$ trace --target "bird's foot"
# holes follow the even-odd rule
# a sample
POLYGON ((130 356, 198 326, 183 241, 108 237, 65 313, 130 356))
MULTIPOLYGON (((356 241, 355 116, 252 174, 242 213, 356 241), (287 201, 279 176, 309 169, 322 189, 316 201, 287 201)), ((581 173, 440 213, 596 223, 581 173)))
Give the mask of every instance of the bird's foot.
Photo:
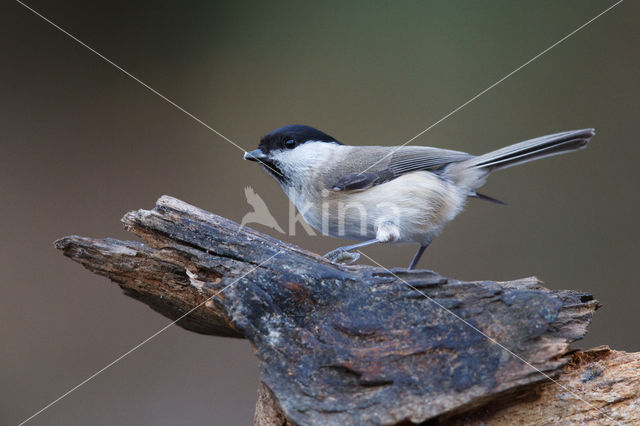
POLYGON ((343 248, 339 248, 326 253, 323 257, 327 259, 332 263, 347 264, 351 264, 358 260, 361 254, 357 252, 352 252, 348 251, 343 248))

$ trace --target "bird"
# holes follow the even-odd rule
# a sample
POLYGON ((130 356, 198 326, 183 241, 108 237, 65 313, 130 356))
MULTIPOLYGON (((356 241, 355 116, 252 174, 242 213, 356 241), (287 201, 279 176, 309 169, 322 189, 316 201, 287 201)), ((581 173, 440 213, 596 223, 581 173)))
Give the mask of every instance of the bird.
POLYGON ((275 129, 261 138, 257 149, 244 153, 244 159, 259 163, 280 185, 306 222, 323 235, 360 241, 355 244, 340 247, 324 255, 333 263, 354 263, 360 256, 354 250, 377 243, 416 243, 418 248, 409 265, 408 270, 415 269, 425 250, 446 225, 463 210, 469 198, 476 198, 499 204, 505 203, 477 192, 492 172, 547 157, 584 149, 596 132, 591 128, 554 133, 517 143, 477 156, 465 152, 426 146, 362 146, 346 145, 328 134, 307 125, 294 124, 275 129))
POLYGON ((250 185, 245 188, 245 196, 248 204, 253 207, 253 211, 245 214, 241 221, 241 227, 243 227, 249 223, 257 223, 271 228, 281 233, 285 232, 279 225, 269 210, 265 202, 255 191, 250 185))

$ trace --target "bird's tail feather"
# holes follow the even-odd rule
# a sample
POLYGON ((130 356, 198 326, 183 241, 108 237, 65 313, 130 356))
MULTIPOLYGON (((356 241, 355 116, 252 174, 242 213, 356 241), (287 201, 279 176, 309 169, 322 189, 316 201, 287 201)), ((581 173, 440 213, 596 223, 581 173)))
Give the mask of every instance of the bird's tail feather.
POLYGON ((467 168, 478 168, 492 171, 506 168, 538 159, 573 151, 584 148, 591 138, 595 134, 594 129, 583 129, 564 132, 548 135, 511 145, 468 160, 463 163, 467 168))

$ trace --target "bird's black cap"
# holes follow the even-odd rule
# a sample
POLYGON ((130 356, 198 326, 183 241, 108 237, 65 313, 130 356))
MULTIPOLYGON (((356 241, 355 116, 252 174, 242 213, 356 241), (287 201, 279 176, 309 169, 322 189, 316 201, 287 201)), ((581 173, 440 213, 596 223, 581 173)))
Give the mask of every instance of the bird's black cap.
POLYGON ((290 125, 279 128, 272 131, 263 137, 260 142, 259 148, 265 155, 274 150, 290 148, 303 144, 308 141, 316 141, 339 144, 342 144, 334 138, 321 131, 309 126, 296 124, 297 125, 290 125))

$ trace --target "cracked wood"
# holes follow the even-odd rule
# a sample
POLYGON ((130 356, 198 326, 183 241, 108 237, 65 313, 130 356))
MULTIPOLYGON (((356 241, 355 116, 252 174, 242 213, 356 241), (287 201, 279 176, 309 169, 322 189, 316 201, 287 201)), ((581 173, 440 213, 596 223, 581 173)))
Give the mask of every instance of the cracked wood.
POLYGON ((162 196, 153 210, 136 210, 123 216, 124 228, 141 238, 142 242, 68 236, 57 241, 55 246, 90 270, 113 280, 128 294, 173 320, 199 304, 203 305, 177 324, 182 327, 203 334, 249 339, 256 349, 262 380, 278 405, 276 412, 284 415, 289 422, 303 424, 342 424, 419 422, 460 415, 539 386, 548 380, 542 373, 557 378, 572 358, 568 353, 569 344, 583 336, 598 304, 590 294, 577 291, 554 291, 543 288, 535 278, 506 282, 466 282, 445 278, 432 271, 395 269, 391 272, 377 267, 334 265, 313 253, 265 235, 171 197, 162 196), (527 365, 485 337, 489 335, 532 365, 527 365), (452 313, 466 320, 472 327, 460 321, 452 313))

